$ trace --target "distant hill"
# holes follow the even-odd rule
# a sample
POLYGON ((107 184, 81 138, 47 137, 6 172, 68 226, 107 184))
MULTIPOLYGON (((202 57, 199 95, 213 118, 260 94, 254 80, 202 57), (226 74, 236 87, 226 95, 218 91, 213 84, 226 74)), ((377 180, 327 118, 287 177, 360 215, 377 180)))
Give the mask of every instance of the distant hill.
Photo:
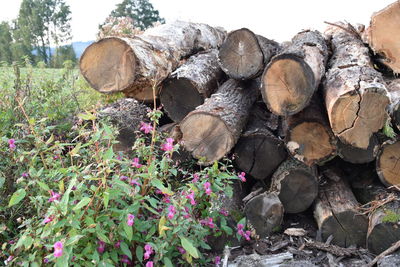
POLYGON ((83 53, 86 48, 87 47, 95 41, 87 41, 85 42, 73 42, 72 45, 78 59, 79 58, 83 53))

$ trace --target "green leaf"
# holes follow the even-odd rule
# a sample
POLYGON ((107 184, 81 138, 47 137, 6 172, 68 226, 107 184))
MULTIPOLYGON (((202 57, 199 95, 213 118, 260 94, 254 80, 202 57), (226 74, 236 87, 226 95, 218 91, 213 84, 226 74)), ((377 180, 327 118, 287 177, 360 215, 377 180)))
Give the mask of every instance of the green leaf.
POLYGON ((76 205, 73 209, 73 211, 75 211, 79 210, 83 207, 87 205, 90 201, 91 199, 89 197, 85 197, 81 199, 76 205))
POLYGON ((126 222, 123 222, 123 228, 125 233, 128 240, 128 241, 132 241, 133 232, 132 227, 133 226, 128 226, 126 222))
POLYGON ((30 236, 26 236, 26 238, 25 238, 23 243, 26 249, 29 249, 30 247, 33 243, 33 238, 30 236))
POLYGON ((113 149, 111 146, 103 155, 103 159, 105 160, 109 160, 113 158, 114 154, 113 149))
POLYGON ((141 262, 143 261, 143 257, 144 253, 143 248, 142 246, 137 246, 136 249, 136 255, 137 259, 141 262))
POLYGON ((98 238, 102 241, 106 243, 110 243, 110 241, 107 236, 102 233, 103 232, 97 231, 96 233, 98 238))
POLYGON ((0 190, 2 188, 5 182, 5 178, 4 177, 0 177, 0 190))
POLYGON ((152 179, 151 180, 151 185, 155 187, 161 191, 162 191, 162 193, 170 195, 173 195, 173 192, 168 188, 167 188, 163 185, 162 181, 156 178, 152 179))
POLYGON ((69 153, 72 157, 76 156, 80 156, 79 155, 78 153, 82 145, 83 144, 79 142, 74 148, 75 149, 72 149, 69 153))
POLYGON ((59 267, 65 267, 69 266, 68 261, 69 256, 64 249, 62 256, 56 259, 56 265, 54 266, 59 267))
POLYGON ((187 238, 180 236, 181 242, 182 247, 194 258, 199 258, 198 250, 193 245, 187 238))
POLYGON ((20 189, 15 192, 14 193, 11 198, 9 202, 8 207, 10 207, 17 204, 22 200, 23 200, 26 195, 26 191, 24 189, 20 189))
POLYGON ((110 195, 108 191, 107 191, 103 193, 103 200, 105 209, 107 209, 109 201, 110 195))
POLYGON ((65 247, 76 244, 84 235, 76 235, 72 237, 67 240, 64 245, 65 247))
POLYGON ((70 181, 70 183, 60 202, 60 208, 63 215, 66 215, 68 206, 69 199, 69 195, 72 189, 72 188, 75 184, 77 180, 78 179, 74 178, 70 181))
POLYGON ((50 191, 50 189, 47 184, 43 183, 44 182, 37 181, 37 183, 39 186, 41 188, 46 191, 50 191))
POLYGON ((165 258, 163 260, 166 267, 174 267, 174 265, 173 265, 171 260, 167 257, 163 257, 165 258))
POLYGON ((133 260, 132 259, 132 255, 130 250, 129 249, 128 245, 124 242, 123 241, 120 245, 120 247, 123 253, 129 257, 129 259, 133 260))
POLYGON ((81 113, 77 115, 78 117, 79 118, 83 120, 90 120, 92 121, 96 119, 96 116, 91 113, 87 112, 85 113, 81 113))

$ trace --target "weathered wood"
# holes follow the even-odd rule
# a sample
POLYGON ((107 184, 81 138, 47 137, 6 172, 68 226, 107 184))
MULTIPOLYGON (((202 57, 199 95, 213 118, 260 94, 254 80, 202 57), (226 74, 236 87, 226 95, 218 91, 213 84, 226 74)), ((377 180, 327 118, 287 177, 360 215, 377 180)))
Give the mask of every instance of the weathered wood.
POLYGON ((393 141, 389 140, 382 145, 380 150, 377 156, 376 165, 376 170, 379 177, 382 183, 387 186, 400 185, 400 163, 399 165, 400 157, 400 141, 393 141))
POLYGON ((183 134, 183 144, 188 151, 190 151, 195 158, 203 159, 205 165, 220 159, 232 149, 238 140, 242 131, 245 126, 248 119, 249 112, 257 97, 258 93, 257 87, 259 83, 256 81, 242 82, 231 79, 223 84, 210 98, 206 99, 205 103, 188 114, 181 123, 181 130, 183 134))
POLYGON ((262 88, 261 90, 264 101, 272 112, 278 115, 286 116, 298 113, 308 105, 322 78, 325 73, 325 67, 328 57, 328 48, 322 35, 316 31, 304 31, 299 33, 293 38, 291 43, 276 55, 267 66, 262 76, 262 88))
POLYGON ((369 142, 371 135, 381 129, 386 121, 387 115, 385 110, 389 102, 384 82, 380 73, 374 70, 369 56, 368 51, 354 29, 350 24, 344 24, 338 23, 338 26, 330 26, 326 32, 332 44, 333 54, 329 63, 330 68, 326 75, 324 86, 325 102, 331 126, 334 133, 343 143, 352 145, 352 146, 365 149, 369 146, 369 142))
POLYGON ((358 164, 366 163, 374 161, 378 153, 380 146, 379 139, 375 136, 377 135, 372 135, 369 142, 367 149, 358 148, 347 144, 343 144, 342 142, 338 141, 337 145, 338 149, 338 155, 344 160, 351 163, 358 164))
POLYGON ((135 132, 139 130, 141 126, 141 122, 149 122, 149 118, 147 117, 148 107, 144 105, 133 99, 121 99, 113 103, 101 108, 98 113, 98 117, 109 119, 112 124, 117 127, 119 131, 118 135, 116 139, 119 143, 114 145, 114 149, 117 151, 130 151, 136 139, 136 134, 135 132))
POLYGON ((349 187, 343 179, 339 179, 335 181, 328 178, 325 184, 320 187, 319 193, 314 205, 314 216, 317 222, 323 241, 327 240, 328 237, 332 235, 333 237, 332 243, 344 247, 355 245, 365 247, 368 222, 367 218, 358 212, 358 203, 349 187))
POLYGON ((400 129, 400 79, 386 79, 387 88, 390 98, 391 103, 389 107, 389 114, 391 115, 392 123, 399 131, 400 129))
POLYGON ((318 194, 318 181, 315 170, 307 166, 301 162, 294 159, 288 159, 282 163, 272 176, 270 192, 276 192, 284 207, 285 213, 298 213, 306 210, 311 205, 318 194))
POLYGON ((129 38, 110 37, 100 40, 90 45, 85 51, 81 57, 80 62, 80 69, 82 74, 92 87, 98 91, 103 93, 124 92, 128 97, 132 97, 139 100, 148 101, 153 99, 153 86, 157 85, 179 66, 182 59, 200 51, 219 47, 225 39, 226 33, 223 29, 217 28, 213 28, 205 24, 177 21, 176 22, 165 24, 148 29, 142 34, 129 38))
POLYGON ((323 107, 319 95, 315 95, 308 106, 300 112, 294 115, 287 117, 286 124, 285 142, 289 152, 293 157, 309 166, 326 161, 335 156, 337 148, 336 145, 337 140, 331 130, 325 109, 323 107))
POLYGON ((218 88, 219 84, 222 84, 225 77, 224 73, 219 66, 217 57, 218 51, 214 49, 210 51, 202 52, 190 57, 187 61, 173 72, 170 77, 163 81, 161 90, 160 91, 160 100, 166 112, 173 121, 178 122, 182 120, 187 114, 198 106, 204 103, 204 99, 210 97, 213 92, 218 88))
POLYGON ((373 51, 381 57, 379 61, 391 69, 396 73, 400 73, 400 44, 397 37, 400 35, 400 3, 396 0, 395 2, 386 7, 378 12, 374 13, 371 18, 370 25, 367 31, 367 39, 369 44, 373 51))
POLYGON ((241 28, 243 29, 236 30, 229 33, 225 41, 222 45, 219 51, 219 59, 220 65, 224 72, 234 79, 241 80, 245 80, 254 78, 260 75, 264 69, 265 65, 269 62, 270 58, 279 50, 279 44, 266 38, 255 34, 247 28, 241 28))
POLYGON ((258 105, 254 105, 250 113, 249 120, 241 136, 234 149, 235 157, 234 162, 237 167, 248 174, 257 179, 263 180, 270 177, 276 169, 287 156, 287 153, 283 142, 274 135, 272 131, 277 129, 278 125, 278 118, 274 115, 266 110, 264 103, 259 103, 258 105))
POLYGON ((261 238, 263 238, 267 236, 275 230, 281 225, 283 218, 284 210, 283 206, 278 197, 275 193, 264 192, 253 198, 248 201, 245 205, 245 213, 247 220, 248 225, 255 230, 256 234, 261 238))

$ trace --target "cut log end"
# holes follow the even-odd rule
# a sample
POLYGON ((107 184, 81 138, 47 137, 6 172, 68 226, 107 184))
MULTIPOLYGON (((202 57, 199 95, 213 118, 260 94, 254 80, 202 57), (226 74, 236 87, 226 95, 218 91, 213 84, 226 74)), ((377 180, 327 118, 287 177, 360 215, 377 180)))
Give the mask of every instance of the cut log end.
POLYGON ((379 150, 380 145, 378 139, 376 135, 372 135, 370 139, 368 148, 366 149, 357 148, 350 145, 343 144, 342 142, 338 142, 338 153, 339 155, 343 160, 351 163, 358 164, 366 163, 374 161, 379 150))
POLYGON ((299 124, 292 129, 287 137, 287 146, 290 153, 296 158, 301 161, 310 166, 315 163, 319 162, 321 160, 325 159, 334 154, 336 148, 333 142, 331 134, 328 132, 327 128, 319 123, 315 122, 305 122, 300 124, 299 124))
POLYGON ((96 90, 102 93, 106 93, 119 92, 130 87, 132 85, 135 78, 135 70, 136 66, 134 53, 129 45, 119 38, 106 38, 90 45, 85 51, 80 60, 80 68, 81 72, 90 85, 96 90))
POLYGON ((315 79, 312 71, 308 64, 295 55, 285 54, 284 55, 275 57, 266 69, 263 75, 263 87, 261 91, 263 96, 264 101, 272 112, 278 115, 285 116, 292 115, 297 113, 307 106, 314 92, 315 84, 315 79))
POLYGON ((400 44, 397 39, 400 34, 400 3, 396 1, 396 2, 390 5, 384 9, 374 14, 372 17, 369 30, 369 42, 371 46, 375 53, 379 54, 384 57, 383 63, 392 69, 395 73, 400 73, 400 44))
POLYGON ((160 100, 168 114, 171 119, 177 122, 181 121, 186 115, 204 102, 204 98, 190 81, 186 79, 168 79, 164 84, 163 88, 160 93, 160 100))
POLYGON ((377 172, 381 182, 387 186, 398 185, 400 184, 400 163, 399 165, 400 157, 400 140, 392 144, 387 144, 382 147, 380 155, 378 157, 376 164, 377 172))
POLYGON ((365 247, 366 238, 366 234, 368 226, 368 221, 365 216, 350 210, 348 210, 335 214, 328 218, 322 223, 321 228, 322 239, 325 240, 331 235, 333 236, 332 242, 338 246, 347 247, 351 245, 355 245, 365 247))
POLYGON ((383 127, 383 124, 386 120, 387 114, 385 110, 389 102, 388 97, 378 92, 374 92, 371 87, 369 91, 361 95, 357 94, 346 94, 340 97, 332 108, 332 112, 330 114, 330 118, 332 129, 342 142, 359 148, 366 149, 368 148, 370 139, 373 134, 383 127))
POLYGON ((393 244, 399 240, 400 240, 400 228, 397 222, 396 223, 390 222, 382 223, 376 225, 368 235, 367 244, 369 250, 373 253, 378 254, 389 248, 393 244))
POLYGON ((205 163, 210 163, 223 157, 230 148, 234 145, 235 141, 224 122, 217 117, 204 113, 197 113, 186 117, 181 124, 181 129, 183 136, 183 142, 186 149, 191 152, 194 158, 205 159, 205 163))
POLYGON ((307 209, 312 203, 316 197, 318 193, 318 183, 314 176, 307 172, 301 169, 292 169, 280 183, 281 189, 280 188, 279 198, 284 206, 285 212, 290 213, 296 213, 301 212, 307 209))
POLYGON ((230 33, 219 51, 219 58, 221 67, 230 77, 238 80, 242 80, 254 77, 260 72, 264 65, 264 59, 262 51, 255 34, 247 29, 243 28, 230 33))

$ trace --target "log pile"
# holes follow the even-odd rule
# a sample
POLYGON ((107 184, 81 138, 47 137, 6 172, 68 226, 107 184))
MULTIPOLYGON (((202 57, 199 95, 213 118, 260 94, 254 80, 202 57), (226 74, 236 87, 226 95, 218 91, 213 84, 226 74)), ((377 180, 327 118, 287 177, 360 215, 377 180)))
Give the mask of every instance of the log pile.
POLYGON ((398 222, 400 214, 398 193, 391 201, 378 205, 382 199, 388 200, 389 190, 400 190, 400 141, 396 136, 400 129, 400 81, 392 74, 400 72, 399 58, 400 4, 396 2, 373 15, 369 28, 338 22, 329 24, 325 33, 307 29, 295 35, 291 41, 281 44, 243 28, 227 33, 222 29, 196 23, 178 22, 157 26, 129 39, 113 37, 102 39, 87 48, 80 61, 81 72, 92 87, 102 93, 123 92, 128 96, 145 103, 156 98, 161 102, 167 115, 174 121, 174 136, 193 157, 199 159, 199 164, 207 165, 231 155, 235 166, 253 179, 252 187, 243 187, 241 194, 248 194, 243 201, 243 211, 255 238, 263 238, 280 228, 285 213, 298 213, 312 209, 323 241, 345 247, 353 246, 366 247, 373 253, 380 253, 400 238, 398 222), (366 202, 365 194, 358 194, 360 188, 354 187, 354 178, 377 182, 379 190, 369 187, 364 188, 370 196, 366 202), (360 202, 371 207, 367 213, 362 211, 360 202), (385 136, 392 124, 395 135, 385 136), (395 238, 385 239, 389 234, 395 238), (389 213, 393 215, 390 222, 389 213))

